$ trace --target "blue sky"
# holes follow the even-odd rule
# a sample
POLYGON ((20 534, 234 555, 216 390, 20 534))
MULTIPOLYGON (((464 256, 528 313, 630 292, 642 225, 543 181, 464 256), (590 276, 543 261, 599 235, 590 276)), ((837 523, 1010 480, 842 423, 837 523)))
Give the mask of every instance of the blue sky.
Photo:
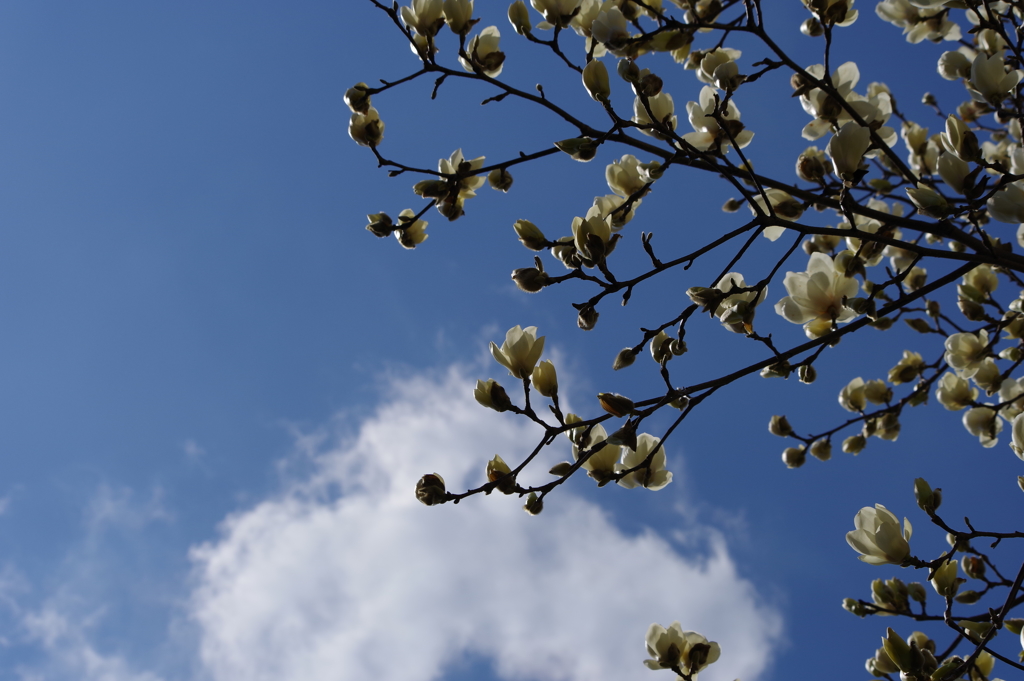
MULTIPOLYGON (((666 448, 676 481, 663 491, 600 489, 581 478, 550 498, 544 516, 529 519, 512 499, 490 497, 430 510, 415 503, 411 488, 419 474, 436 470, 452 483, 476 484, 493 453, 512 461, 529 451, 538 433, 472 403, 474 380, 505 375, 485 351, 514 324, 539 326, 570 404, 588 411, 598 390, 643 395, 657 369, 645 356, 623 373, 610 370, 617 349, 637 342, 639 326, 680 307, 687 286, 704 285, 723 264, 716 260, 638 292, 628 307, 607 306, 595 332, 580 332, 570 305, 590 292, 565 286, 530 297, 515 290, 507 273, 532 262, 511 231, 514 219, 530 218, 550 235, 563 233, 605 188, 604 166, 623 152, 606 152, 585 166, 558 155, 518 170, 507 197, 484 188, 455 224, 430 213, 430 239, 412 253, 363 230, 365 213, 421 206, 405 176, 390 180, 347 135, 346 87, 415 71, 417 62, 385 16, 368 1, 293 3, 6 2, 0 10, 0 264, 0 542, 0 679, 219 680, 228 679, 642 679, 646 624, 676 620, 723 643, 723 659, 700 678, 774 680, 825 668, 857 675, 889 622, 862 621, 839 609, 843 596, 869 597, 869 581, 898 571, 861 565, 843 539, 858 508, 880 502, 915 522, 923 555, 944 546, 912 502, 912 480, 920 475, 946 490, 949 514, 1008 529, 1019 507, 1018 462, 1004 445, 982 450, 953 415, 933 403, 908 415, 900 439, 789 472, 778 460, 785 443, 766 432, 770 415, 785 412, 801 431, 820 430, 845 418, 834 397, 852 376, 881 377, 907 347, 940 353, 907 329, 859 334, 823 357, 814 386, 753 378, 722 391, 678 431, 666 448)), ((511 101, 479 107, 489 92, 474 84, 446 83, 433 103, 427 81, 374 99, 386 126, 383 154, 430 168, 457 148, 495 161, 572 135, 565 124, 511 101)), ((863 82, 886 81, 907 114, 936 131, 942 122, 917 104, 924 85, 951 106, 962 93, 932 74, 941 46, 908 46, 865 5, 857 25, 838 34, 835 63, 858 58, 863 82)), ((695 173, 681 173, 652 194, 624 233, 623 262, 639 252, 639 231, 652 231, 665 252, 695 246, 746 218, 720 213, 728 189, 695 173)), ((755 141, 748 149, 758 170, 789 178, 806 119, 781 76, 751 86, 736 99, 755 141)), ((565 98, 574 112, 601 120, 577 81, 512 32, 503 4, 479 1, 482 25, 498 24, 508 59, 502 78, 565 98)), ((692 383, 762 355, 750 342, 708 323, 692 327, 679 375, 692 383)), ((818 63, 818 45, 796 31, 806 12, 794 1, 771 11, 779 39, 804 64, 818 63)), ((693 73, 662 67, 679 111, 700 92, 693 73)), ((758 327, 796 341, 800 332, 764 307, 758 327)), ((740 269, 751 279, 782 246, 764 243, 740 269)), ((745 69, 762 54, 740 43, 745 69)), ((613 103, 629 106, 625 88, 614 82, 613 103)))

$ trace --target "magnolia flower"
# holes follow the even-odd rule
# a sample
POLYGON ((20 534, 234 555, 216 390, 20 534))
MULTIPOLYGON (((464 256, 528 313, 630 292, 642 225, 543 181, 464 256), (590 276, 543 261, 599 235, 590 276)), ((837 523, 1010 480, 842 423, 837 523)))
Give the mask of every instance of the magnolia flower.
POLYGON ((986 405, 969 409, 963 416, 963 424, 969 433, 979 438, 980 444, 986 448, 990 448, 998 444, 998 436, 1003 428, 1003 421, 999 416, 997 410, 993 408, 991 404, 986 403, 986 405))
POLYGON ((553 397, 557 392, 557 376, 555 368, 553 364, 550 360, 545 360, 538 363, 536 367, 532 370, 531 378, 534 388, 537 392, 546 397, 553 397))
POLYGON ((835 174, 841 179, 848 182, 854 182, 865 153, 871 144, 870 135, 870 130, 852 121, 844 125, 837 134, 833 136, 825 150, 831 158, 835 174))
POLYGON ((882 19, 902 28, 907 41, 914 44, 926 39, 933 42, 938 42, 942 40, 957 41, 961 39, 962 35, 959 25, 949 19, 948 14, 942 6, 921 8, 923 3, 919 1, 913 4, 908 0, 884 0, 876 6, 876 14, 882 19))
POLYGON ((348 131, 351 138, 359 145, 373 147, 377 146, 382 140, 385 125, 380 119, 377 110, 372 107, 368 107, 365 113, 355 112, 351 117, 348 131))
POLYGON ((492 341, 490 344, 491 353, 495 360, 507 368, 514 377, 522 379, 529 379, 543 351, 545 337, 536 338, 536 327, 532 326, 524 329, 517 325, 507 332, 505 341, 500 348, 492 341))
POLYGON ((466 71, 473 72, 478 69, 485 75, 492 78, 497 77, 502 71, 505 55, 499 49, 500 33, 497 27, 490 26, 483 29, 480 34, 472 38, 467 48, 468 60, 460 56, 459 60, 466 71))
POLYGON ((947 410, 958 411, 973 403, 978 396, 977 388, 971 388, 967 380, 947 371, 940 379, 935 393, 938 400, 947 410))
POLYGON ((993 219, 1006 223, 1024 223, 1024 190, 1018 181, 1007 185, 995 193, 987 202, 989 214, 993 219))
POLYGON ((699 66, 696 70, 696 76, 702 82, 709 85, 713 85, 724 90, 732 90, 739 85, 738 69, 735 60, 740 58, 742 53, 738 50, 720 47, 703 53, 699 66))
POLYGON ((855 0, 802 0, 804 5, 824 24, 845 27, 855 22, 858 16, 858 11, 851 9, 855 0))
POLYGON ((977 335, 970 333, 958 333, 950 335, 946 340, 944 345, 946 350, 944 356, 944 361, 964 379, 973 377, 980 367, 982 361, 988 354, 988 333, 984 330, 980 330, 977 335))
POLYGON ((849 545, 860 554, 859 560, 873 565, 890 564, 901 565, 910 554, 909 540, 912 533, 911 523, 904 517, 902 534, 898 518, 880 504, 876 504, 874 508, 868 507, 862 508, 855 517, 855 530, 847 533, 846 538, 849 545))
MULTIPOLYGON (((795 221, 803 214, 804 208, 803 204, 783 190, 775 188, 768 188, 763 191, 768 198, 772 211, 768 209, 763 196, 758 192, 754 195, 754 205, 749 205, 751 211, 756 217, 758 214, 755 205, 764 213, 769 214, 774 211, 776 217, 790 221, 795 221)), ((776 225, 770 225, 763 229, 762 235, 771 241, 777 240, 784 232, 786 228, 776 225)))
POLYGON ((1010 447, 1018 457, 1024 460, 1024 414, 1019 414, 1013 419, 1012 426, 1012 438, 1010 447))
POLYGON ((636 467, 645 461, 653 450, 658 448, 648 467, 633 471, 617 481, 619 485, 629 489, 641 486, 653 491, 662 489, 672 481, 673 474, 665 469, 667 460, 664 447, 660 446, 660 439, 645 433, 638 436, 636 449, 627 449, 622 463, 617 465, 616 471, 623 471, 636 467))
POLYGON ((412 0, 410 7, 401 7, 401 17, 404 24, 425 38, 434 37, 440 29, 446 23, 442 15, 444 8, 442 0, 412 0))
POLYGON ((450 29, 455 33, 459 35, 466 35, 469 31, 473 24, 472 19, 474 0, 444 0, 443 7, 443 13, 446 21, 450 29))
POLYGON ((595 101, 606 101, 610 95, 610 85, 608 71, 604 63, 597 59, 592 59, 583 70, 582 77, 583 83, 589 94, 595 101))
POLYGON ((616 470, 621 454, 621 446, 606 443, 607 433, 603 427, 599 424, 592 427, 585 446, 581 447, 578 443, 574 442, 572 451, 574 459, 578 461, 582 452, 593 449, 596 445, 601 445, 597 450, 590 454, 580 467, 587 471, 589 476, 599 483, 603 483, 609 480, 616 470))
MULTIPOLYGON (((849 115, 835 99, 819 88, 811 88, 800 96, 801 104, 806 112, 816 118, 803 128, 802 135, 805 139, 814 140, 818 139, 828 132, 833 123, 842 124, 849 120, 849 115)), ((832 83, 840 99, 845 101, 849 99, 860 77, 859 69, 854 62, 846 62, 838 67, 832 74, 832 83)), ((825 75, 824 65, 816 64, 806 68, 807 74, 821 81, 825 75)))
POLYGON ((593 39, 604 45, 607 49, 617 56, 627 56, 621 49, 627 44, 630 38, 629 26, 625 17, 619 7, 611 3, 606 2, 591 23, 590 29, 593 39))
POLYGON ((1000 415, 1005 419, 1012 422, 1020 413, 1024 412, 1024 399, 1020 399, 1024 394, 1024 379, 1007 379, 1002 382, 998 392, 1000 403, 1007 403, 1000 410, 1000 415))
POLYGON ((844 409, 851 412, 863 412, 866 406, 865 387, 865 383, 860 376, 851 380, 841 391, 838 398, 840 406, 844 409))
POLYGON ((972 162, 979 159, 979 147, 977 138, 974 132, 970 130, 964 122, 951 113, 946 120, 945 132, 941 133, 941 142, 946 151, 957 156, 961 161, 972 162))
POLYGON ((423 220, 412 220, 416 214, 410 209, 404 209, 399 215, 399 228, 394 230, 395 237, 404 248, 408 249, 412 249, 427 239, 429 235, 424 232, 429 223, 423 220))
POLYGON ((555 26, 565 28, 568 26, 574 12, 580 5, 581 0, 531 0, 531 5, 544 16, 544 18, 548 25, 538 25, 538 28, 546 29, 555 26))
POLYGON ((740 112, 731 99, 720 113, 724 128, 714 116, 716 105, 716 89, 707 85, 702 90, 698 102, 688 102, 687 107, 688 119, 695 132, 684 134, 683 139, 699 151, 705 151, 714 148, 726 153, 734 140, 739 148, 747 147, 755 134, 744 128, 740 120, 740 112))
POLYGON ((967 83, 967 89, 974 100, 997 107, 1017 85, 1024 74, 1019 70, 1012 70, 1007 73, 1002 52, 998 52, 990 56, 982 52, 977 55, 972 64, 970 78, 967 83))
POLYGON ((941 218, 946 216, 949 212, 949 207, 947 202, 943 196, 930 187, 922 183, 918 183, 916 187, 910 187, 905 190, 908 196, 917 208, 919 213, 936 218, 941 218))
POLYGON ((508 18, 514 29, 518 34, 523 35, 529 33, 532 29, 532 24, 529 17, 529 13, 523 0, 516 0, 510 6, 508 10, 508 18))
POLYGON ((970 165, 962 160, 953 153, 943 153, 938 159, 936 164, 938 172, 947 186, 955 192, 961 195, 965 195, 965 182, 971 171, 970 165))
POLYGON ((643 662, 649 669, 656 670, 677 667, 685 673, 693 675, 719 659, 721 652, 718 642, 709 642, 706 637, 696 632, 682 630, 680 624, 677 620, 667 629, 655 623, 650 625, 645 638, 647 650, 652 659, 648 659, 643 662))
MULTIPOLYGON (((726 328, 735 333, 751 333, 753 321, 757 306, 761 304, 767 295, 767 286, 759 291, 749 291, 727 295, 723 298, 713 313, 726 328)), ((726 273, 715 285, 715 289, 727 294, 735 288, 746 288, 747 284, 741 274, 734 272, 726 273)))
POLYGON ((919 376, 926 366, 925 362, 920 354, 909 350, 904 350, 902 358, 888 373, 888 381, 894 385, 898 385, 911 382, 919 376))
MULTIPOLYGON (((673 132, 677 125, 677 118, 674 113, 674 103, 670 94, 663 92, 646 99, 654 118, 652 119, 639 96, 634 100, 634 111, 633 122, 641 126, 651 126, 655 123, 673 132)), ((661 139, 667 139, 667 135, 648 127, 640 127, 640 131, 644 134, 661 139)))
POLYGON ((592 207, 585 218, 575 217, 572 223, 573 240, 577 251, 586 260, 585 264, 591 267, 602 261, 609 252, 608 246, 611 235, 611 228, 608 222, 600 216, 598 207, 592 207))
POLYGON ((439 172, 445 175, 465 175, 458 181, 458 199, 463 200, 476 196, 475 191, 486 183, 486 176, 472 174, 473 172, 482 168, 485 160, 483 156, 470 160, 465 160, 461 149, 456 149, 449 159, 440 159, 438 166, 439 172))
POLYGON ((592 213, 609 223, 612 232, 616 232, 631 220, 636 210, 641 204, 642 200, 638 198, 634 200, 628 210, 619 210, 626 202, 628 198, 613 194, 594 198, 593 204, 588 215, 592 213))
POLYGON ((633 156, 628 154, 607 166, 605 175, 608 186, 616 194, 623 198, 628 198, 635 193, 641 192, 647 183, 641 176, 638 160, 633 156))
POLYGON ((969 56, 963 50, 969 49, 964 47, 955 51, 949 51, 945 52, 941 55, 937 65, 937 70, 940 76, 947 80, 956 80, 970 77, 971 70, 973 59, 976 54, 972 49, 969 56))
POLYGON ((789 295, 778 302, 775 307, 776 312, 790 322, 804 325, 806 335, 810 338, 817 338, 829 332, 835 323, 849 321, 858 315, 845 305, 845 300, 856 295, 859 288, 857 281, 836 268, 834 260, 824 253, 813 253, 810 257, 807 272, 788 272, 784 280, 784 285, 789 295))

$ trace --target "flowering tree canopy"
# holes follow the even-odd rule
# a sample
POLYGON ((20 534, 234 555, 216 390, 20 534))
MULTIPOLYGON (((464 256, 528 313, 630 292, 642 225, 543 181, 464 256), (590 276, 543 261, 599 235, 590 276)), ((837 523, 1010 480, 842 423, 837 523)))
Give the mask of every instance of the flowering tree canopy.
MULTIPOLYGON (((478 380, 473 394, 482 407, 533 421, 539 434, 536 447, 508 463, 500 456, 480 461, 488 482, 469 490, 448 490, 442 472, 423 475, 415 496, 429 506, 496 491, 521 497, 526 512, 538 516, 563 483, 582 471, 598 484, 660 491, 672 482, 672 433, 724 387, 748 378, 816 380, 816 362, 849 335, 911 329, 918 334, 907 348, 900 333, 881 334, 902 358, 882 377, 852 376, 837 398, 845 414, 833 425, 816 424, 826 413, 806 414, 797 428, 782 414, 771 418, 769 433, 793 441, 781 454, 788 468, 831 459, 833 447, 858 455, 874 439, 897 441, 905 411, 957 412, 981 447, 997 447, 1005 421, 1011 431, 1008 456, 1024 454, 1024 154, 1021 125, 1024 114, 1024 2, 996 0, 884 0, 863 18, 850 0, 804 0, 803 41, 815 41, 821 63, 804 64, 765 28, 773 6, 761 0, 536 0, 516 0, 502 17, 470 0, 415 0, 403 7, 372 1, 415 57, 408 74, 398 80, 354 84, 347 92, 350 136, 394 176, 414 176, 415 208, 370 214, 367 229, 381 239, 393 235, 405 249, 429 248, 427 219, 435 210, 448 221, 466 219, 467 207, 483 186, 514 195, 513 174, 529 172, 528 164, 551 155, 604 164, 607 189, 554 234, 526 199, 509 235, 534 254, 532 263, 511 272, 523 293, 571 286, 579 329, 593 330, 616 298, 625 305, 634 294, 668 297, 672 312, 648 321, 626 349, 608 351, 615 370, 627 370, 647 351, 652 359, 647 394, 600 393, 576 414, 561 403, 555 363, 544 358, 545 338, 535 326, 515 326, 490 347, 499 379, 478 380), (467 80, 487 89, 487 105, 516 100, 568 125, 575 134, 505 159, 471 158, 458 148, 433 169, 408 165, 386 144, 385 123, 389 107, 408 106, 401 86, 422 79, 433 79, 433 93, 467 80), (880 82, 862 83, 855 50, 842 36, 853 22, 879 21, 878 32, 901 29, 906 42, 938 46, 936 70, 921 77, 962 82, 962 100, 948 111, 929 93, 921 102, 941 118, 935 134, 899 109, 899 94, 880 82), (693 172, 715 176, 732 191, 719 224, 702 229, 699 246, 682 250, 654 245, 657 224, 645 224, 643 201, 656 192, 681 193, 693 172), (680 366, 702 352, 687 345, 686 332, 704 323, 747 338, 751 354, 719 369, 718 377, 690 384, 680 366), (578 91, 525 90, 501 79, 519 50, 543 50, 577 80, 578 91), (785 130, 809 144, 779 172, 770 158, 758 166, 759 126, 785 130), (563 435, 571 442, 572 459, 551 467, 548 483, 520 485, 520 474, 563 435), (699 263, 711 262, 715 275, 668 296, 654 283, 699 263), (788 89, 800 105, 777 111, 746 94, 764 82, 788 89), (761 334, 756 312, 767 301, 761 316, 774 314, 792 325, 775 334, 761 334), (669 413, 668 426, 649 433, 656 416, 669 413), (621 246, 639 242, 640 253, 621 246)), ((1014 571, 996 549, 1024 537, 1012 527, 981 530, 940 516, 941 491, 918 477, 913 493, 931 528, 947 535, 948 549, 920 556, 911 540, 911 522, 868 498, 845 539, 866 564, 905 567, 913 577, 874 580, 870 600, 849 598, 842 605, 855 616, 896 615, 927 631, 886 629, 866 668, 875 677, 913 679, 990 679, 996 662, 1019 671, 1023 620, 1012 616, 1023 601, 1024 564, 1014 571)), ((646 637, 649 669, 670 670, 686 681, 730 651, 678 623, 651 625, 646 637)))

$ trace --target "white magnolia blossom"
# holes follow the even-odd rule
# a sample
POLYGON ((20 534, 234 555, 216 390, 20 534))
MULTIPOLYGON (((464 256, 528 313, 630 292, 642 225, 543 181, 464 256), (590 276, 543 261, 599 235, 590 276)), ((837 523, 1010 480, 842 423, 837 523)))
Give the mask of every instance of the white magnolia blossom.
POLYGON ((652 659, 645 660, 644 664, 651 670, 669 669, 675 667, 688 674, 695 674, 705 667, 717 661, 722 653, 717 642, 710 641, 702 635, 696 632, 682 630, 680 623, 677 621, 672 623, 668 629, 655 623, 650 626, 645 637, 647 650, 652 659))
POLYGON ((827 146, 826 151, 832 160, 834 171, 837 176, 843 180, 853 182, 860 167, 865 153, 871 144, 870 130, 852 121, 844 125, 837 134, 832 137, 827 146))
POLYGON ((637 446, 635 450, 626 448, 622 463, 617 465, 617 472, 630 469, 643 463, 654 449, 658 447, 649 466, 630 473, 617 481, 619 485, 630 489, 641 486, 651 490, 660 490, 669 484, 672 480, 672 473, 666 470, 667 459, 664 446, 660 446, 660 439, 644 432, 637 437, 637 446))
MULTIPOLYGON (((1018 414, 1013 420, 1011 429, 1012 433, 1012 440, 1010 446, 1014 453, 1024 461, 1024 414, 1018 414)), ((1024 645, 1024 634, 1022 634, 1022 645, 1024 645)))
POLYGON ((443 12, 445 20, 451 30, 455 33, 461 35, 465 35, 470 30, 474 6, 474 0, 444 0, 443 7, 443 12))
POLYGON ((876 504, 874 508, 868 507, 862 508, 855 517, 855 530, 847 533, 846 538, 849 545, 856 551, 861 554, 858 558, 862 561, 873 565, 890 564, 900 565, 910 555, 909 540, 912 534, 912 525, 905 517, 902 531, 897 517, 880 504, 876 504))
POLYGON ((1007 185, 995 193, 987 202, 989 214, 992 218, 1001 222, 1015 224, 1024 222, 1024 189, 1019 181, 1007 185))
POLYGON ((824 24, 833 24, 837 26, 844 27, 852 25, 858 17, 858 11, 853 9, 854 0, 815 0, 812 4, 812 0, 802 0, 804 5, 824 24))
POLYGON ((617 56, 628 56, 622 49, 630 39, 629 25, 620 8, 612 3, 605 2, 597 16, 593 19, 590 29, 593 39, 605 46, 606 49, 617 56))
MULTIPOLYGON (((736 333, 751 333, 753 321, 757 306, 761 304, 767 295, 767 285, 759 291, 750 291, 728 295, 723 298, 713 313, 727 329, 736 333)), ((727 294, 735 288, 747 288, 743 276, 739 273, 731 272, 726 274, 716 283, 715 288, 727 294)))
POLYGON ((608 186, 614 193, 623 198, 627 198, 645 189, 646 181, 641 177, 638 158, 628 154, 607 166, 605 175, 608 186))
MULTIPOLYGON (((641 199, 634 200, 628 210, 619 210, 626 202, 628 198, 613 194, 593 198, 594 202, 590 210, 597 216, 609 223, 612 232, 616 232, 631 220, 636 210, 642 203, 641 199)), ((588 211, 588 216, 592 214, 588 211)))
POLYGON ((980 367, 983 360, 989 353, 987 348, 988 342, 988 334, 984 329, 975 334, 965 332, 950 335, 945 342, 945 348, 944 361, 964 379, 973 377, 980 367))
POLYGON ((991 404, 986 402, 985 406, 976 407, 969 410, 963 415, 963 425, 971 434, 979 438, 980 444, 986 448, 994 447, 998 442, 998 436, 1003 428, 1003 421, 991 404))
POLYGON ((945 130, 941 135, 941 142, 946 151, 957 156, 961 161, 970 162, 977 160, 980 152, 976 136, 961 119, 951 113, 947 118, 945 130))
POLYGON ((784 280, 784 285, 789 295, 778 302, 775 307, 776 312, 790 322, 804 325, 806 335, 811 339, 827 334, 835 323, 846 322, 857 316, 853 310, 845 306, 845 300, 856 296, 859 289, 858 281, 837 268, 833 259, 824 253, 814 253, 810 256, 807 272, 788 272, 784 280))
POLYGON ((976 388, 972 388, 967 380, 947 371, 937 382, 936 397, 942 406, 951 411, 958 411, 970 405, 977 399, 979 392, 976 388))
POLYGON ((443 15, 444 5, 442 0, 412 0, 411 5, 401 7, 401 17, 404 24, 421 36, 427 38, 435 36, 445 22, 443 15))
POLYGON ((544 16, 545 22, 538 25, 538 28, 545 29, 557 26, 564 28, 568 26, 574 12, 580 5, 580 0, 531 0, 531 5, 544 16))
MULTIPOLYGON (((803 204, 795 199, 789 194, 783 190, 775 188, 766 188, 764 192, 773 210, 769 210, 763 197, 760 192, 755 193, 753 204, 749 206, 752 213, 757 217, 758 213, 755 209, 755 204, 765 214, 775 213, 776 217, 789 221, 794 221, 800 218, 804 210, 803 204)), ((785 227, 771 224, 763 229, 762 235, 771 241, 777 240, 785 231, 785 227)))
POLYGON ((524 329, 517 324, 507 332, 505 341, 500 348, 493 342, 490 343, 490 351, 495 360, 507 368, 512 376, 522 379, 530 378, 535 366, 543 352, 545 337, 536 338, 537 329, 534 325, 524 329))
MULTIPOLYGON (((591 454, 581 466, 588 474, 592 478, 600 483, 609 480, 615 472, 620 459, 622 449, 619 445, 605 444, 591 454)), ((575 443, 572 448, 574 460, 579 460, 580 454, 607 440, 607 434, 602 425, 598 424, 591 429, 586 444, 582 447, 575 443)))
POLYGON ((971 166, 952 153, 944 153, 938 158, 937 165, 937 170, 939 174, 948 187, 958 194, 964 195, 965 181, 971 170, 971 166))
POLYGON ((486 76, 495 78, 501 74, 505 56, 499 49, 500 33, 496 26, 487 26, 477 35, 472 38, 466 50, 470 58, 469 60, 460 56, 459 60, 465 71, 474 72, 476 67, 486 76))
MULTIPOLYGON (((802 135, 805 139, 817 140, 830 130, 833 122, 840 125, 850 120, 849 114, 830 96, 820 89, 813 88, 799 97, 805 111, 815 118, 803 128, 802 135)), ((852 92, 860 77, 859 69, 853 61, 840 65, 831 75, 832 83, 839 97, 845 101, 851 98, 852 92)), ((807 73, 819 81, 825 77, 825 67, 819 63, 806 68, 807 73)))
POLYGON ((348 131, 351 138, 358 144, 362 146, 377 146, 382 140, 384 128, 384 124, 375 108, 369 107, 365 113, 355 112, 351 117, 348 131))
POLYGON ((1003 381, 998 392, 1000 403, 1007 403, 1000 410, 1000 415, 1005 419, 1012 422, 1020 413, 1024 412, 1024 399, 1020 399, 1024 394, 1024 378, 1020 379, 1008 379, 1003 381))
POLYGON ((716 108, 716 91, 714 87, 707 86, 702 88, 698 102, 688 102, 687 107, 688 119, 695 132, 684 134, 683 139, 699 151, 706 151, 710 149, 720 149, 724 154, 730 147, 734 139, 739 148, 747 147, 755 134, 744 128, 740 120, 740 112, 731 99, 719 114, 728 129, 723 128, 713 114, 716 108))
MULTIPOLYGON (((663 92, 648 98, 648 104, 655 119, 652 119, 639 96, 634 100, 634 111, 633 122, 641 126, 652 126, 655 120, 670 131, 674 131, 677 125, 677 118, 674 112, 674 103, 670 94, 663 92)), ((667 139, 666 135, 658 131, 643 127, 639 130, 644 134, 661 139, 667 139)))
POLYGON ((409 222, 416 214, 410 209, 404 209, 399 215, 399 225, 406 225, 404 229, 395 229, 394 232, 396 238, 403 247, 407 249, 412 249, 427 239, 426 228, 429 222, 422 220, 416 220, 410 223, 409 222))
POLYGON ((609 222, 602 216, 599 208, 595 205, 590 208, 585 218, 575 217, 572 222, 573 241, 577 250, 592 266, 602 261, 608 253, 607 248, 612 232, 609 222))
POLYGON ((703 83, 716 86, 724 90, 734 89, 734 87, 726 87, 722 86, 734 82, 738 74, 738 67, 735 62, 742 55, 741 51, 723 47, 719 47, 712 50, 704 52, 698 67, 695 71, 697 78, 703 83))
POLYGON ((440 159, 438 165, 439 172, 446 175, 467 174, 460 179, 458 186, 458 199, 463 200, 476 196, 475 191, 486 183, 486 177, 482 175, 475 175, 469 174, 483 167, 486 158, 482 156, 470 160, 466 160, 461 149, 456 149, 448 159, 440 159))
POLYGON ((592 99, 596 101, 602 102, 607 100, 611 93, 609 76, 606 65, 598 59, 594 58, 583 68, 582 79, 584 85, 592 99))
POLYGON ((902 28, 907 41, 915 44, 925 40, 936 42, 941 40, 954 41, 961 40, 962 34, 959 25, 949 19, 942 6, 923 9, 908 0, 885 0, 876 5, 876 14, 882 19, 902 28))
POLYGON ((972 64, 971 75, 967 85, 968 91, 975 100, 989 105, 998 106, 1017 85, 1024 74, 1019 70, 1011 70, 1007 72, 1002 52, 998 52, 990 56, 984 53, 979 53, 972 64))
POLYGON ((905 190, 908 196, 917 208, 919 213, 932 217, 939 218, 945 217, 949 211, 949 207, 948 203, 944 197, 934 189, 923 183, 918 183, 917 187, 910 187, 905 190))
POLYGON ((940 76, 947 80, 957 80, 963 78, 969 78, 973 60, 977 53, 970 49, 970 57, 965 51, 969 48, 961 48, 955 51, 947 51, 942 54, 938 62, 937 69, 940 76))

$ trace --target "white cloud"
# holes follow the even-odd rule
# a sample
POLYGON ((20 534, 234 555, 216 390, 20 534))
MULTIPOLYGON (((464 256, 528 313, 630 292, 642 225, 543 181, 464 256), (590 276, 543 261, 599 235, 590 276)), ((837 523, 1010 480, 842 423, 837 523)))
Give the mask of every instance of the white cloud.
POLYGON ((225 520, 219 540, 193 549, 196 585, 190 606, 200 630, 200 659, 213 678, 228 681, 351 681, 426 681, 440 678, 445 668, 467 653, 488 657, 502 678, 547 681, 651 681, 644 665, 643 635, 651 621, 667 624, 676 619, 722 644, 722 660, 701 675, 702 681, 753 679, 766 667, 781 630, 780 616, 761 602, 750 584, 738 575, 722 538, 711 530, 688 529, 711 538, 703 556, 684 557, 653 531, 630 537, 616 528, 604 510, 564 487, 551 497, 541 517, 527 517, 516 498, 473 497, 456 506, 424 507, 413 499, 414 482, 425 472, 441 472, 452 490, 480 484, 486 459, 499 452, 510 462, 533 448, 541 433, 519 419, 484 410, 471 399, 471 381, 455 369, 442 377, 395 380, 388 400, 348 438, 326 430, 299 440, 316 471, 278 496, 225 520))

